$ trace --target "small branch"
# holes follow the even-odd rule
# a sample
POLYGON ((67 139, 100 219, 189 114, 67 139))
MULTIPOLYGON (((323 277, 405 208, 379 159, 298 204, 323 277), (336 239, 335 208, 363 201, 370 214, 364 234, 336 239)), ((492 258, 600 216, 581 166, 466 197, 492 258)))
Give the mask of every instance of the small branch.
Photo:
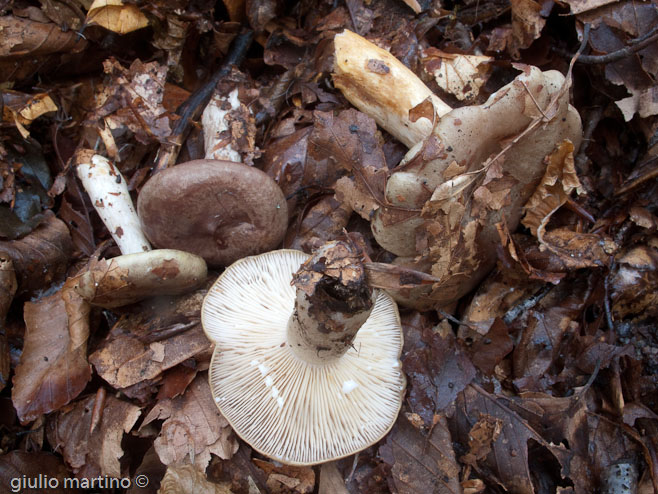
MULTIPOLYGON (((658 25, 643 36, 631 40, 627 46, 618 50, 602 55, 580 55, 576 62, 584 64, 604 64, 617 62, 639 51, 658 40, 658 25)), ((572 57, 573 55, 554 47, 552 50, 561 55, 572 57)))
POLYGON ((253 31, 247 31, 237 36, 233 44, 231 51, 227 56, 222 65, 213 75, 207 83, 195 91, 175 112, 181 117, 175 123, 169 142, 161 147, 154 168, 154 174, 174 164, 178 155, 181 146, 190 131, 193 121, 197 120, 210 99, 218 82, 229 74, 233 66, 239 65, 244 58, 253 38, 253 31))

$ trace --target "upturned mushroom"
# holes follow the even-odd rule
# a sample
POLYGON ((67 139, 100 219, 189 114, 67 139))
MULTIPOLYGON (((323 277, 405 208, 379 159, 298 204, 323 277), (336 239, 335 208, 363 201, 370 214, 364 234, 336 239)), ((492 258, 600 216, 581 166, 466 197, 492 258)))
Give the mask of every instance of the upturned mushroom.
POLYGON ((398 414, 406 386, 399 359, 402 347, 402 331, 396 304, 388 294, 368 286, 363 266, 350 244, 334 242, 322 247, 311 257, 300 251, 280 250, 241 259, 227 268, 209 291, 203 303, 201 314, 204 332, 216 345, 209 372, 210 386, 217 405, 238 435, 259 452, 285 464, 302 465, 322 463, 353 454, 377 442, 390 430, 398 414))
POLYGON ((151 177, 140 191, 137 208, 144 232, 150 241, 158 247, 179 249, 194 253, 204 258, 211 267, 226 266, 240 258, 274 249, 282 242, 288 224, 288 211, 285 197, 276 182, 261 170, 238 162, 240 154, 221 137, 228 128, 227 116, 230 111, 239 109, 240 103, 235 89, 226 98, 214 97, 203 112, 205 159, 189 161, 163 170, 151 177), (217 158, 229 158, 233 161, 217 158))
POLYGON ((122 255, 108 260, 104 259, 92 262, 85 271, 68 280, 65 286, 72 289, 86 301, 94 305, 110 308, 129 304, 151 296, 162 295, 174 295, 184 293, 202 284, 207 277, 207 268, 203 259, 193 254, 179 250, 167 249, 152 250, 143 233, 124 178, 108 159, 89 150, 79 150, 76 155, 76 172, 99 215, 121 250, 122 255))
POLYGON ((373 234, 380 245, 397 256, 396 264, 431 274, 438 280, 434 285, 394 294, 398 302, 423 310, 453 302, 475 287, 495 264, 498 237, 496 225, 504 218, 511 230, 517 227, 524 205, 538 184, 545 170, 544 158, 564 140, 570 140, 577 150, 581 139, 581 122, 577 111, 569 103, 568 81, 557 71, 543 72, 536 67, 520 66, 521 74, 493 94, 481 105, 450 109, 426 88, 416 92, 433 104, 431 113, 412 122, 410 112, 419 100, 402 96, 387 98, 381 87, 397 88, 401 91, 424 84, 392 56, 356 34, 346 31, 335 37, 335 84, 354 105, 371 116, 391 134, 412 148, 388 178, 385 189, 385 204, 375 211, 371 223, 373 234), (428 142, 433 149, 424 148, 428 142))

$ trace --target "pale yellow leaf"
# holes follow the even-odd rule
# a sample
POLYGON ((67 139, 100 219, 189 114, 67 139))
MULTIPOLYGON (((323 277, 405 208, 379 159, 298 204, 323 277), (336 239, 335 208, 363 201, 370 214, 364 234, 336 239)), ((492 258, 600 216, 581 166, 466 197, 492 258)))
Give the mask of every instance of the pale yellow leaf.
POLYGON ((86 20, 87 24, 96 24, 119 34, 125 34, 142 28, 148 26, 148 20, 144 14, 135 5, 129 4, 124 4, 119 0, 95 0, 90 7, 86 20))

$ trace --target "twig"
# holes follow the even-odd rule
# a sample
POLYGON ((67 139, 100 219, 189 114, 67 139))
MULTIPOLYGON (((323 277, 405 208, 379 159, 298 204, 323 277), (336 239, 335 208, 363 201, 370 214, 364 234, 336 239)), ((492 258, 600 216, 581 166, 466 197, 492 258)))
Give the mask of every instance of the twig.
POLYGON ((605 108, 602 104, 597 104, 593 108, 588 116, 588 118, 583 130, 582 144, 575 159, 575 166, 576 170, 583 171, 587 160, 587 156, 586 152, 592 139, 592 136, 595 130, 603 116, 605 108))
MULTIPOLYGON (((577 60, 578 63, 589 64, 603 64, 612 63, 621 60, 642 49, 654 42, 658 40, 658 25, 644 35, 640 37, 631 40, 627 46, 618 50, 602 55, 581 55, 577 60)), ((553 48, 553 51, 559 54, 571 57, 572 55, 557 48, 553 48)))
MULTIPOLYGON (((653 167, 652 169, 627 183, 627 184, 621 186, 614 194, 615 197, 622 195, 636 188, 645 182, 652 179, 658 177, 658 167, 653 167)), ((658 157, 655 156, 637 166, 642 167, 653 161, 657 161, 658 157)))
POLYGON ((233 44, 231 51, 227 56, 222 65, 213 75, 209 81, 193 93, 189 97, 175 112, 181 117, 175 123, 169 142, 160 148, 154 169, 154 174, 170 166, 175 162, 182 144, 189 133, 194 120, 198 119, 213 93, 218 82, 229 74, 233 66, 239 65, 244 58, 253 38, 253 31, 246 31, 237 36, 233 44))
POLYGON ((534 307, 539 302, 549 293, 552 287, 549 285, 544 285, 538 292, 525 299, 520 303, 509 309, 503 317, 503 321, 506 325, 510 325, 519 315, 534 307))

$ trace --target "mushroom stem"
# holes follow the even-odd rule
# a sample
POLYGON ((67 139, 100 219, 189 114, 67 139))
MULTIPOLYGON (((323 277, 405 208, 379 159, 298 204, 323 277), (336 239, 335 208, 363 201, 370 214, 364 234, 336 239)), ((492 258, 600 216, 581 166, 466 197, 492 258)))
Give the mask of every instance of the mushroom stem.
POLYGON ((124 178, 116 167, 112 165, 108 159, 89 150, 80 150, 76 157, 77 164, 76 171, 78 176, 94 207, 114 239, 122 254, 130 254, 152 250, 142 231, 140 221, 135 210, 124 178))
POLYGON ((371 313, 377 294, 368 284, 365 269, 355 248, 346 242, 337 241, 325 244, 312 257, 307 260, 293 276, 293 283, 296 288, 295 309, 289 320, 287 330, 287 341, 295 355, 306 362, 316 364, 326 364, 340 358, 350 347, 358 331, 371 313))
POLYGON ((449 112, 453 109, 435 95, 414 73, 390 53, 351 31, 346 30, 334 37, 335 59, 333 79, 335 85, 354 106, 371 117, 383 128, 409 148, 428 137, 431 133, 435 122, 423 116, 414 121, 410 118, 409 111, 427 99, 433 104, 436 120, 449 112))
POLYGON ((221 96, 214 94, 204 110, 202 116, 202 124, 204 132, 204 139, 205 159, 222 160, 226 160, 236 162, 242 162, 242 158, 239 152, 232 147, 230 136, 226 139, 222 134, 229 130, 229 116, 231 112, 240 109, 240 102, 238 98, 238 89, 236 88, 226 96, 221 96))

